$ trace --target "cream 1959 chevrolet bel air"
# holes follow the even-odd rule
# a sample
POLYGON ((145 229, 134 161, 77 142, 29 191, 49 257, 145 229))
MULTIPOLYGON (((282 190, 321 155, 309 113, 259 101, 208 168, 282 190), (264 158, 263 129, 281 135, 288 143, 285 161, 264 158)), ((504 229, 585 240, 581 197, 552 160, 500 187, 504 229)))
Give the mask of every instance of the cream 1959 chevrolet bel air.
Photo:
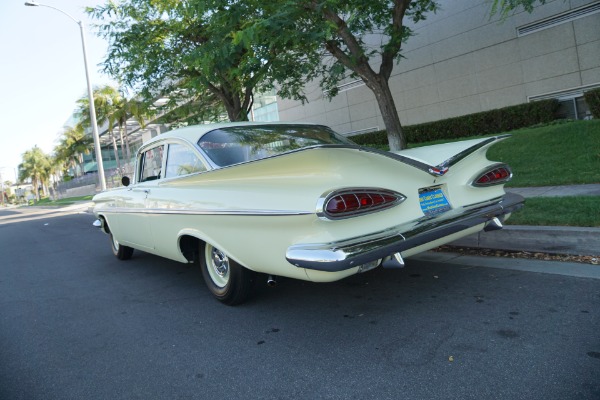
POLYGON ((317 282, 330 282, 381 266, 395 268, 403 266, 403 259, 478 231, 500 229, 504 219, 523 204, 523 197, 505 193, 503 185, 513 177, 509 165, 487 160, 485 153, 490 146, 509 135, 430 146, 395 152, 386 152, 358 146, 325 126, 287 123, 229 123, 186 127, 157 136, 142 146, 137 155, 135 177, 123 180, 125 187, 100 193, 94 197, 97 225, 110 236, 113 252, 121 260, 128 260, 136 249, 185 263, 198 262, 208 288, 217 299, 227 304, 239 304, 247 298, 258 273, 317 282))

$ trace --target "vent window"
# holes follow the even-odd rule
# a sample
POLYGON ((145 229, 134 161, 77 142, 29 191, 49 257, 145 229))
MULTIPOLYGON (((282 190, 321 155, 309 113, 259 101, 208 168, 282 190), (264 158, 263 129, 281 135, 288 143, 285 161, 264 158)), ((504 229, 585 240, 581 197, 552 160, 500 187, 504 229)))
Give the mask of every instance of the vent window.
POLYGON ((581 18, 600 12, 600 0, 587 5, 577 8, 571 10, 533 23, 527 24, 517 28, 517 36, 522 36, 546 29, 581 18))

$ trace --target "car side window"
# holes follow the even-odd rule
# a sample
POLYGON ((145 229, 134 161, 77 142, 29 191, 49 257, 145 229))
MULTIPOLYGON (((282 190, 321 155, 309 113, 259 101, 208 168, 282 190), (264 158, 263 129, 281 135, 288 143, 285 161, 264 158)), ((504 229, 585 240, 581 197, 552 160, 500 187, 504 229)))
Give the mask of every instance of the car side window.
POLYGON ((161 174, 163 155, 163 150, 164 146, 162 145, 150 149, 144 152, 142 156, 142 164, 140 174, 140 182, 155 180, 161 178, 161 174))
POLYGON ((189 174, 193 173, 206 171, 206 168, 197 155, 188 147, 182 144, 169 144, 168 149, 167 161, 166 165, 165 178, 170 178, 189 174))

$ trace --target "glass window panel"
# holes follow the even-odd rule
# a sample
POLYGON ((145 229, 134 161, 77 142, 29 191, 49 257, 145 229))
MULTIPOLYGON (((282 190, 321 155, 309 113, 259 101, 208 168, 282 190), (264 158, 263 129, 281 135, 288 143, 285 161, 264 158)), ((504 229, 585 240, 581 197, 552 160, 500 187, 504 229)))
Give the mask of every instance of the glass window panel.
POLYGON ((575 103, 574 103, 573 99, 568 99, 564 100, 559 100, 559 107, 557 113, 557 118, 562 119, 576 119, 575 103))
POLYGON ((161 174, 163 154, 163 145, 150 149, 143 153, 142 160, 142 167, 140 172, 141 182, 159 179, 161 178, 161 174))
POLYGON ((348 139, 337 134, 327 127, 315 125, 285 125, 256 125, 240 126, 216 129, 204 135, 198 143, 214 163, 220 166, 226 166, 256 160, 307 147, 324 145, 355 144, 348 139))
POLYGON ((180 144, 169 144, 165 177, 168 178, 185 175, 193 173, 205 171, 207 169, 202 162, 191 149, 184 145, 180 144))

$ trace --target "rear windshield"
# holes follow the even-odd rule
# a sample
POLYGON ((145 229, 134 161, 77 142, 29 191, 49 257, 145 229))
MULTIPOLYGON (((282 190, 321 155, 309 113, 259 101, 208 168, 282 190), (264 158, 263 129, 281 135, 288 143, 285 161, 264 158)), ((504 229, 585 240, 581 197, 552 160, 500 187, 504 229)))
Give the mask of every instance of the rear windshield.
POLYGON ((321 145, 354 145, 354 143, 324 126, 300 125, 250 125, 217 129, 207 133, 199 140, 198 145, 202 148, 215 164, 219 166, 226 166, 265 158, 306 147, 321 145))

